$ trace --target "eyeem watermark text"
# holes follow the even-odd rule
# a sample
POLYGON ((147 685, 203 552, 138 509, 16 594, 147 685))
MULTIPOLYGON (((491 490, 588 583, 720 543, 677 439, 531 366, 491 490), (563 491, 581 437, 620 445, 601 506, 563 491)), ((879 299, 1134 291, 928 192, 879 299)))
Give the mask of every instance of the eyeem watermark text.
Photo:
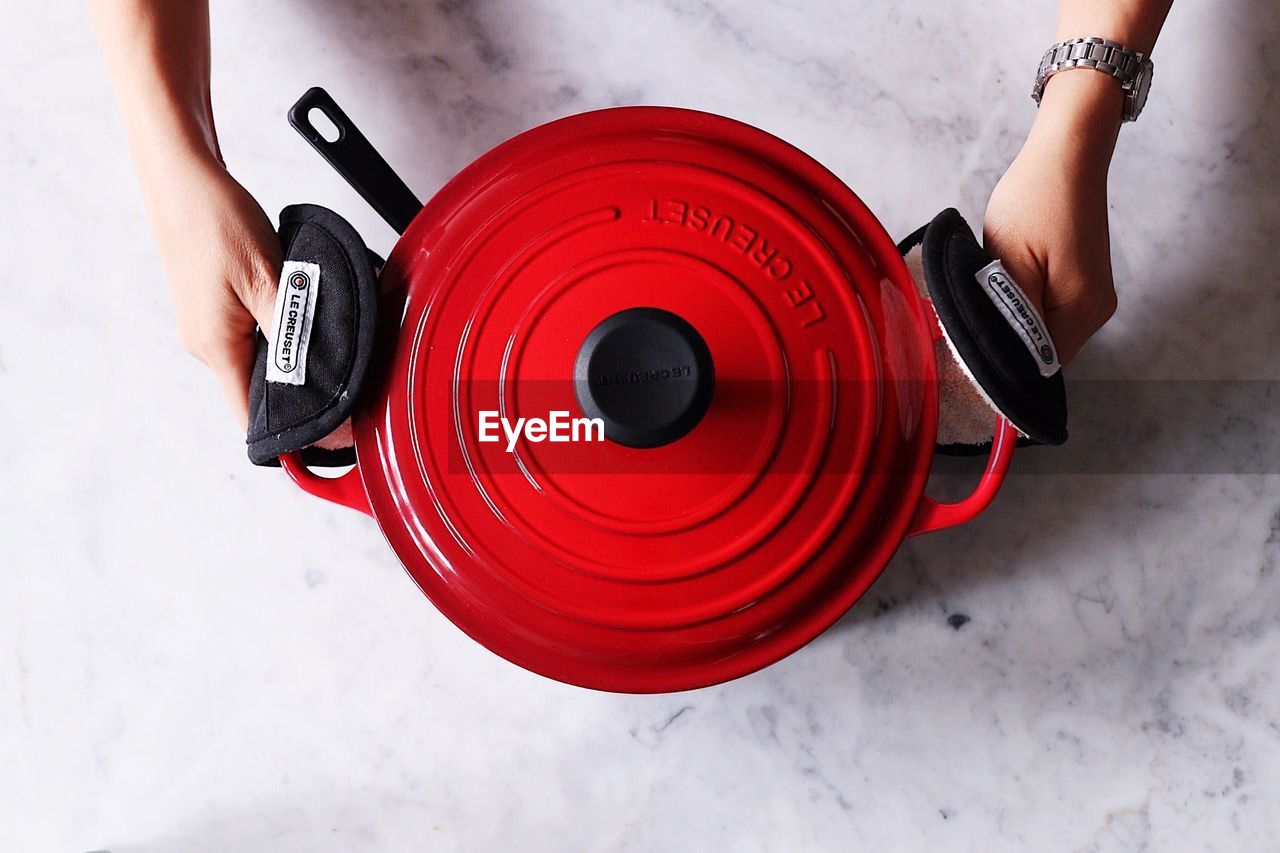
POLYGON ((536 443, 546 441, 557 443, 586 441, 584 442, 604 441, 604 424, 601 418, 572 418, 569 412, 560 410, 550 411, 548 419, 520 417, 513 422, 493 410, 483 410, 478 413, 478 440, 482 443, 499 443, 505 436, 507 453, 512 453, 521 437, 527 442, 536 443))

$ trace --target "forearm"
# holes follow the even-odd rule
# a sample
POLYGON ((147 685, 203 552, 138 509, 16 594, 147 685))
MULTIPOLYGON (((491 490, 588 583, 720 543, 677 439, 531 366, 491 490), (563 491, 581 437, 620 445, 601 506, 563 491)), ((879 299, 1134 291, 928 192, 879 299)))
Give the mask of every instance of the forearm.
POLYGON ((1173 0, 1061 0, 1055 40, 1059 41, 1077 37, 1094 36, 1112 39, 1146 55, 1151 53, 1173 0))
POLYGON ((210 66, 208 3, 197 0, 87 0, 110 73, 133 156, 144 185, 162 179, 167 166, 177 160, 221 162, 213 120, 209 90, 210 66))

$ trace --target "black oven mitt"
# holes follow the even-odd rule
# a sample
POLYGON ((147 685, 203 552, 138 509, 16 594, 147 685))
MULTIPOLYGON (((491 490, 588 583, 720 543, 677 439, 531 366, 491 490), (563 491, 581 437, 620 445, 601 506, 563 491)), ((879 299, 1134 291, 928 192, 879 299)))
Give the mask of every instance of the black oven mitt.
POLYGON ((247 443, 249 459, 256 465, 279 465, 278 456, 298 449, 309 466, 342 466, 356 463, 354 447, 331 450, 309 446, 333 432, 350 416, 367 373, 374 343, 377 307, 377 271, 383 262, 368 250, 354 228, 334 212, 320 206, 303 204, 286 207, 280 215, 279 235, 285 267, 275 308, 270 342, 259 328, 257 356, 249 390, 250 411, 247 443))
MULTIPOLYGON (((947 374, 960 378, 954 384, 969 382, 969 400, 999 411, 1019 430, 1021 444, 1061 445, 1068 438, 1065 385, 1053 344, 1041 318, 1003 268, 985 252, 967 223, 955 209, 948 208, 897 246, 904 257, 919 247, 926 295, 936 312, 950 352, 945 354, 956 360, 957 371, 940 368, 944 395, 948 392, 947 374)), ((964 417, 946 417, 968 404, 963 400, 947 413, 945 400, 938 450, 960 455, 983 452, 990 446, 994 414, 961 412, 970 424, 984 424, 981 438, 964 417)), ((963 392, 952 390, 953 396, 963 396, 963 392)))

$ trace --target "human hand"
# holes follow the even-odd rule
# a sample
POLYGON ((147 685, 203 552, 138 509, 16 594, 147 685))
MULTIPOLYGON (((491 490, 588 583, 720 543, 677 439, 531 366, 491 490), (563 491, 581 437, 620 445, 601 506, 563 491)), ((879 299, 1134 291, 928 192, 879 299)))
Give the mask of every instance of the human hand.
POLYGON ((266 215, 248 192, 213 158, 196 158, 176 164, 168 164, 160 175, 143 175, 143 185, 156 237, 168 277, 180 343, 184 349, 212 369, 231 408, 243 427, 248 423, 248 383, 255 361, 258 325, 269 332, 281 259, 278 239, 266 215))
POLYGON ((226 398, 243 426, 248 424, 248 383, 256 353, 256 326, 269 330, 281 257, 275 231, 257 203, 227 172, 219 151, 209 91, 210 52, 207 2, 169 3, 158 0, 89 0, 89 6, 112 77, 148 212, 168 276, 182 346, 214 370, 226 398))
POLYGON ((1063 363, 1068 363, 1114 313, 1117 303, 1111 269, 1107 209, 1107 174, 1122 114, 1122 93, 1115 81, 1083 69, 1059 74, 1048 83, 1035 124, 1020 152, 991 195, 984 223, 984 240, 987 253, 998 258, 1042 314, 1063 363))

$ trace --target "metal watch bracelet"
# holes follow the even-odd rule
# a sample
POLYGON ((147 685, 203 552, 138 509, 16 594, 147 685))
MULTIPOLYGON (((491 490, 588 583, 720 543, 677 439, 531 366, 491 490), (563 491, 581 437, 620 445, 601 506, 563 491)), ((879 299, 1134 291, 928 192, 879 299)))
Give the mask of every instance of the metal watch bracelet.
POLYGON ((1047 81, 1058 72, 1075 68, 1085 68, 1095 70, 1113 77, 1119 81, 1126 94, 1123 117, 1124 122, 1136 120, 1145 105, 1151 81, 1153 65, 1143 54, 1114 41, 1098 37, 1081 37, 1060 42, 1050 47, 1041 59, 1032 92, 1032 99, 1039 105, 1047 81))

